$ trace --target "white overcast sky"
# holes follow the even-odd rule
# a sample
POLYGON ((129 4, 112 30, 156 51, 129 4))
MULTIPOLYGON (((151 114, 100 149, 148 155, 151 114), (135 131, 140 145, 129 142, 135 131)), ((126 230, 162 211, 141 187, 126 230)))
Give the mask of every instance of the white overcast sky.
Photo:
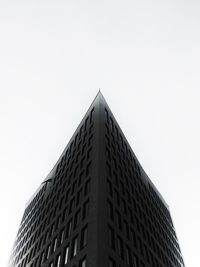
POLYGON ((0 208, 1 217, 0 224, 0 262, 2 267, 6 265, 24 209, 25 203, 50 171, 78 125, 97 92, 100 88, 118 122, 144 169, 169 204, 185 262, 186 267, 199 267, 200 213, 200 166, 199 162, 200 146, 200 126, 199 122, 200 108, 200 2, 193 0, 168 0, 164 1, 148 0, 127 1, 111 0, 76 1, 44 0, 27 1, 1 0, 0 5, 0 160, 1 167, 0 208))

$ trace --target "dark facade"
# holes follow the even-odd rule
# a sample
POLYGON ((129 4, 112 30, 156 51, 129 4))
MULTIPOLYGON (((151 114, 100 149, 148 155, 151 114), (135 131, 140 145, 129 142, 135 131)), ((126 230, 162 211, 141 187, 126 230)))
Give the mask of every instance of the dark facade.
POLYGON ((96 97, 71 139, 58 161, 48 176, 28 203, 22 219, 10 259, 9 267, 117 267, 183 267, 184 265, 176 235, 167 204, 163 199, 143 170, 100 92, 96 97))

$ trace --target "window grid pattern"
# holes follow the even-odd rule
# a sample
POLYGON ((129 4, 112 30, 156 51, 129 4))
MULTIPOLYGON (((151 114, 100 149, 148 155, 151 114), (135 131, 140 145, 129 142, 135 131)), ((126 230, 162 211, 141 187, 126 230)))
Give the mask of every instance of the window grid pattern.
POLYGON ((169 211, 163 203, 158 194, 150 183, 143 180, 140 167, 134 155, 117 124, 107 108, 105 108, 105 120, 106 160, 107 176, 106 180, 107 186, 107 202, 108 226, 108 235, 111 251, 115 251, 115 259, 109 259, 109 266, 116 266, 117 258, 123 259, 125 266, 130 266, 175 267, 180 267, 184 266, 183 260, 181 255, 174 228, 169 211), (145 258, 145 264, 143 261, 145 258))
MULTIPOLYGON (((82 232, 86 235, 87 218, 88 218, 90 199, 90 185, 91 177, 90 173, 92 162, 92 149, 94 122, 93 117, 94 109, 93 107, 76 134, 67 147, 58 163, 53 177, 42 184, 40 189, 28 205, 24 213, 16 239, 13 248, 9 264, 10 267, 24 267, 28 265, 32 267, 36 267, 44 265, 47 266, 57 266, 64 265, 66 260, 66 244, 68 244, 69 255, 73 245, 74 235, 76 232, 76 255, 78 251, 86 246, 87 237, 84 235, 84 246, 80 246, 82 232)), ((85 257, 83 263, 77 261, 77 267, 80 265, 86 266, 85 257)), ((68 256, 68 262, 71 260, 68 256)))

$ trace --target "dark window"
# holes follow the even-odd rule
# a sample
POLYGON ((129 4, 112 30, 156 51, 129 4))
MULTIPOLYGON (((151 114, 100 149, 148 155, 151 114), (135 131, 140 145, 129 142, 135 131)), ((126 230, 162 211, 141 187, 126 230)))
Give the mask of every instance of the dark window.
POLYGON ((86 177, 89 173, 91 165, 91 161, 87 164, 86 169, 86 177))
POLYGON ((50 255, 50 247, 51 249, 50 245, 50 243, 47 248, 46 257, 46 259, 48 259, 50 255))
POLYGON ((79 225, 80 221, 80 216, 81 214, 80 209, 76 212, 74 222, 74 229, 79 225))
POLYGON ((65 249, 64 258, 64 263, 65 265, 68 261, 69 251, 69 245, 67 245, 65 249))
POLYGON ((109 265, 107 266, 112 267, 116 267, 116 262, 111 258, 109 258, 109 265))
POLYGON ((114 231, 112 227, 110 226, 108 226, 108 230, 109 244, 112 249, 115 250, 115 242, 114 231))
POLYGON ((60 235, 60 244, 62 244, 64 239, 64 230, 62 228, 60 235))
POLYGON ((87 245, 87 241, 88 229, 87 225, 82 229, 81 234, 81 248, 85 247, 87 245))
POLYGON ((135 254, 133 257, 133 267, 139 267, 138 262, 137 256, 135 254))
POLYGON ((82 217, 84 220, 87 216, 89 212, 89 200, 87 200, 83 205, 83 212, 82 217))
POLYGON ((85 196, 89 193, 90 187, 90 179, 88 179, 85 184, 84 194, 85 196))
POLYGON ((43 250, 40 261, 40 262, 41 267, 44 261, 44 252, 43 250))
POLYGON ((57 247, 57 236, 54 240, 53 250, 55 253, 55 251, 57 247))
POLYGON ((107 183, 108 191, 109 195, 112 196, 112 186, 111 181, 107 179, 107 183))
POLYGON ((84 257, 84 258, 80 260, 79 265, 79 267, 86 267, 86 257, 84 257))
POLYGON ((82 188, 78 191, 77 195, 76 206, 78 206, 79 205, 82 192, 82 188))
POLYGON ((74 207, 75 201, 75 199, 73 198, 70 203, 69 212, 70 215, 74 207))
POLYGON ((68 238, 71 233, 72 225, 72 220, 70 220, 67 224, 66 238, 67 236, 68 238))
POLYGON ((117 210, 116 212, 117 220, 119 229, 121 230, 122 228, 121 216, 119 212, 117 210))
POLYGON ((62 256, 58 255, 56 260, 56 264, 55 267, 60 267, 60 263, 61 257, 62 256))
POLYGON ((107 201, 108 209, 108 214, 111 220, 115 219, 114 218, 113 211, 113 206, 111 202, 109 201, 107 201))
POLYGON ((118 253, 121 258, 123 258, 123 244, 122 240, 118 235, 117 240, 117 247, 118 253))
POLYGON ((72 248, 71 253, 71 257, 72 259, 75 255, 76 257, 78 246, 78 237, 76 236, 72 241, 72 248))
POLYGON ((130 248, 126 246, 126 261, 129 266, 131 266, 131 255, 130 248))
POLYGON ((124 225, 126 236, 129 240, 129 229, 128 224, 124 219, 124 225))

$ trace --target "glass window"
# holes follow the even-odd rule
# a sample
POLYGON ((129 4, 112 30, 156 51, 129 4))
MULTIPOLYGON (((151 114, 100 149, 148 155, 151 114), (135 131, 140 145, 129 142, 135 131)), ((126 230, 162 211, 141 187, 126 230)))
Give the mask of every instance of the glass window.
POLYGON ((67 236, 68 238, 71 233, 72 224, 72 220, 70 220, 67 224, 67 236))
POLYGON ((112 196, 112 185, 110 181, 110 180, 107 179, 107 183, 108 191, 109 195, 112 196))
POLYGON ((126 247, 126 261, 129 266, 131 265, 131 255, 130 248, 128 247, 126 247))
POLYGON ((58 255, 56 265, 56 267, 60 267, 60 261, 61 257, 62 256, 58 255))
POLYGON ((76 205, 79 205, 82 192, 82 188, 78 191, 77 196, 76 205))
POLYGON ((85 185, 84 194, 85 196, 89 193, 90 187, 90 179, 86 181, 85 185))
POLYGON ((134 254, 133 259, 133 267, 139 267, 138 264, 138 260, 136 256, 134 254))
POLYGON ((119 256, 123 258, 123 246, 122 239, 119 237, 117 237, 117 247, 119 256))
POLYGON ((73 198, 70 203, 69 212, 70 215, 74 207, 75 201, 75 199, 73 198))
POLYGON ((71 253, 72 257, 76 256, 77 252, 78 243, 78 239, 76 236, 73 240, 72 245, 72 255, 71 253))
POLYGON ((64 230, 61 231, 60 240, 60 244, 62 244, 64 239, 64 230))
POLYGON ((65 249, 65 256, 64 263, 66 264, 68 262, 69 248, 69 244, 65 249))
POLYGON ((109 244, 112 249, 115 249, 115 245, 114 232, 113 227, 112 229, 109 225, 108 227, 109 235, 109 244))
POLYGON ((109 267, 116 267, 116 265, 115 261, 111 258, 109 260, 109 267))
POLYGON ((48 259, 50 255, 50 243, 47 248, 47 254, 46 258, 48 259))
POLYGON ((44 261, 44 251, 43 250, 41 257, 40 264, 42 267, 42 265, 44 261))
POLYGON ((53 251, 55 252, 57 244, 57 238, 54 239, 54 244, 53 251))
POLYGON ((80 221, 80 217, 81 213, 80 210, 78 210, 75 215, 74 224, 74 229, 79 225, 80 221))
POLYGON ((86 267, 86 258, 82 258, 84 259, 80 260, 79 267, 86 267))
POLYGON ((113 211, 113 206, 111 202, 109 201, 107 202, 108 208, 108 214, 111 220, 115 219, 114 218, 113 211))
POLYGON ((88 200, 84 203, 83 208, 83 219, 85 219, 88 214, 89 210, 89 200, 88 200))
POLYGON ((87 239, 88 229, 86 225, 82 230, 81 235, 81 247, 82 249, 85 245, 86 247, 87 241, 87 239))

